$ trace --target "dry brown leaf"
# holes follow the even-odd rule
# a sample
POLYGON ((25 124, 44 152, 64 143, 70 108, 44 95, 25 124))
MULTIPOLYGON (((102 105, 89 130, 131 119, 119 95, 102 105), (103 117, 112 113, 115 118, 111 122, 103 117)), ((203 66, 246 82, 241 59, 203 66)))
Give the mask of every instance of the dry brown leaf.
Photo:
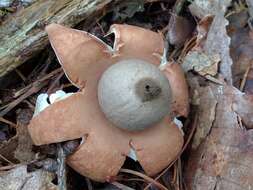
POLYGON ((245 84, 246 85, 242 86, 242 90, 247 94, 252 94, 253 96, 253 64, 252 64, 248 67, 249 69, 247 75, 245 79, 246 81, 245 80, 245 84))
POLYGON ((208 87, 199 87, 198 91, 197 92, 197 96, 198 100, 196 101, 195 99, 195 102, 199 102, 198 103, 199 108, 197 113, 198 117, 198 120, 195 134, 193 139, 192 146, 193 149, 196 149, 206 137, 209 133, 211 129, 213 122, 215 118, 215 114, 217 102, 212 91, 210 87, 206 86, 208 87))
POLYGON ((31 117, 32 117, 32 113, 31 110, 19 110, 17 114, 17 133, 18 143, 15 151, 14 152, 14 157, 20 161, 21 163, 24 162, 28 162, 34 159, 35 158, 35 154, 32 150, 33 143, 29 134, 27 126, 31 117))
POLYGON ((243 124, 248 128, 253 128, 253 95, 247 95, 238 91, 234 97, 233 104, 233 110, 239 115, 241 119, 243 124))
MULTIPOLYGON (((0 143, 0 148, 1 152, 0 150, 1 157, 3 157, 9 161, 10 162, 15 163, 19 163, 19 161, 14 157, 14 153, 18 144, 18 138, 19 137, 15 136, 13 137, 7 141, 4 141, 0 143)), ((4 162, 6 161, 0 158, 0 165, 2 165, 2 163, 6 163, 4 162)))
POLYGON ((182 46, 189 37, 193 30, 193 28, 194 24, 184 17, 179 16, 174 14, 172 14, 169 21, 168 30, 168 39, 170 44, 174 45, 179 47, 182 46))
POLYGON ((0 154, 10 161, 14 163, 27 162, 33 160, 35 156, 35 154, 32 150, 32 145, 33 145, 32 141, 28 132, 27 126, 29 121, 31 117, 31 110, 19 110, 17 114, 17 122, 16 135, 8 140, 0 143, 0 154))
POLYGON ((248 19, 248 15, 247 11, 242 11, 242 12, 230 16, 229 19, 230 23, 231 23, 228 28, 229 34, 231 37, 231 56, 233 60, 233 65, 232 69, 233 75, 233 84, 238 88, 239 88, 248 94, 252 94, 253 92, 253 80, 252 82, 253 74, 253 53, 252 55, 253 49, 253 40, 252 31, 250 31, 249 27, 245 27, 247 24, 248 19))
POLYGON ((4 171, 0 172, 0 189, 3 190, 58 190, 57 186, 52 183, 53 178, 54 180, 54 175, 48 172, 40 170, 33 172, 28 173, 27 171, 27 167, 24 165, 20 165, 15 168, 8 171, 4 171))
POLYGON ((220 60, 220 59, 218 54, 211 56, 207 56, 205 53, 196 51, 190 51, 186 56, 182 65, 183 70, 186 72, 190 70, 193 70, 197 72, 201 75, 203 76, 208 75, 214 76, 217 74, 218 68, 218 64, 220 60))
POLYGON ((206 54, 210 56, 214 56, 218 54, 219 54, 221 59, 220 68, 219 67, 220 72, 228 84, 232 84, 232 74, 231 67, 233 63, 231 58, 230 55, 230 39, 228 35, 227 36, 226 26, 228 25, 228 21, 224 17, 222 13, 218 13, 214 18, 214 19, 210 27, 205 44, 203 49, 206 54))
POLYGON ((246 4, 247 3, 249 9, 248 10, 251 17, 252 19, 253 15, 253 1, 251 0, 246 0, 246 4))
MULTIPOLYGON (((192 149, 186 171, 185 175, 188 186, 192 189, 206 189, 207 187, 211 190, 218 189, 227 189, 234 190, 249 189, 253 188, 253 164, 252 166, 253 158, 253 130, 246 131, 240 124, 240 116, 234 109, 234 103, 236 98, 241 99, 241 92, 234 87, 213 85, 212 87, 205 87, 211 90, 217 102, 217 106, 215 110, 215 118, 208 134, 206 138, 196 149, 192 149)), ((206 93, 205 99, 210 99, 209 93, 206 93)), ((213 108, 211 106, 209 110, 210 112, 213 108)))
POLYGON ((199 22, 196 29, 197 29, 197 38, 195 48, 194 46, 193 50, 202 50, 204 46, 205 41, 207 37, 208 32, 213 21, 214 16, 210 15, 207 15, 209 16, 205 16, 203 19, 202 18, 199 22))
POLYGON ((208 79, 217 83, 223 83, 214 77, 217 73, 219 65, 219 72, 228 84, 232 84, 232 72, 231 70, 232 60, 230 56, 230 39, 227 35, 226 29, 227 21, 221 13, 218 13, 215 17, 209 16, 204 17, 199 23, 197 27, 198 34, 196 44, 192 49, 186 56, 183 61, 183 67, 185 71, 191 70, 192 69, 199 73, 200 75, 204 76, 208 79), (218 65, 219 61, 221 63, 218 65))
POLYGON ((216 15, 216 14, 221 12, 224 14, 228 6, 230 5, 231 1, 232 0, 198 0, 194 0, 192 4, 189 6, 190 10, 193 15, 199 17, 197 18, 202 18, 208 15, 216 15))

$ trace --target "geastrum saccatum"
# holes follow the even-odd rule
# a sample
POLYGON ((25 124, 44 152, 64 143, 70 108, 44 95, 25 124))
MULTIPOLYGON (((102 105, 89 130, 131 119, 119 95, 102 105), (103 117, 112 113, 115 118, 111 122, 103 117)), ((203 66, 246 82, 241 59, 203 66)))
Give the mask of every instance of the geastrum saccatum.
POLYGON ((59 99, 35 115, 28 126, 32 139, 36 145, 55 143, 80 138, 84 138, 77 149, 67 159, 68 164, 78 172, 94 180, 104 182, 117 174, 128 155, 138 161, 148 175, 155 175, 167 166, 181 150, 183 143, 183 136, 175 121, 175 116, 186 116, 188 112, 188 95, 186 81, 179 65, 174 63, 167 63, 163 56, 164 48, 164 43, 162 35, 139 27, 127 25, 112 25, 109 32, 115 34, 115 41, 112 48, 96 37, 86 32, 67 28, 57 24, 50 24, 46 29, 52 46, 69 80, 81 90, 59 99))

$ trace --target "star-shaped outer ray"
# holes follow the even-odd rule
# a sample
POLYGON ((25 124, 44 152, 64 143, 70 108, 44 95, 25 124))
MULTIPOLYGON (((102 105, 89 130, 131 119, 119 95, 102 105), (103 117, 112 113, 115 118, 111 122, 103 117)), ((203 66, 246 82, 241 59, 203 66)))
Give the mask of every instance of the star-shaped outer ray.
MULTIPOLYGON (((122 166, 131 148, 135 151, 138 160, 145 172, 149 175, 155 175, 163 169, 175 158, 182 148, 183 142, 183 137, 181 132, 172 120, 171 116, 166 116, 161 122, 142 131, 132 132, 123 130, 115 126, 106 119, 99 106, 97 95, 97 88, 98 82, 102 74, 110 65, 115 64, 119 61, 125 59, 141 59, 159 66, 164 50, 164 44, 162 35, 139 27, 127 25, 112 25, 110 29, 109 33, 114 33, 115 37, 114 47, 112 48, 94 36, 86 32, 67 28, 57 24, 51 24, 45 28, 49 36, 50 42, 56 54, 58 59, 70 81, 81 90, 68 97, 54 103, 33 118, 28 127, 30 133, 33 140, 36 145, 55 143, 80 138, 85 139, 76 150, 67 159, 68 164, 80 173, 94 180, 103 182, 116 175, 122 166)), ((178 65, 168 63, 162 69, 171 84, 174 104, 173 113, 186 116, 188 112, 188 92, 186 82, 183 73, 178 65)))

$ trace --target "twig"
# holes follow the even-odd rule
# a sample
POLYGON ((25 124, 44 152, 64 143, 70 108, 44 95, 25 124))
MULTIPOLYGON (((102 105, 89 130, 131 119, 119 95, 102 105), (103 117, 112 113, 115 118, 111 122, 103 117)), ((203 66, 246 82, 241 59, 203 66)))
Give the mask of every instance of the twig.
POLYGON ((62 89, 74 86, 72 83, 66 83, 68 84, 64 84, 61 86, 61 90, 62 89))
POLYGON ((67 190, 66 183, 66 166, 65 162, 66 156, 62 147, 61 143, 58 143, 57 146, 57 156, 58 168, 57 172, 58 182, 58 186, 59 190, 67 190))
POLYGON ((243 91, 246 83, 247 77, 249 73, 250 69, 251 69, 253 64, 251 63, 247 68, 243 77, 243 79, 240 86, 240 90, 243 91))
POLYGON ((5 109, 0 112, 0 117, 2 117, 15 107, 17 105, 28 97, 37 92, 47 84, 47 82, 45 82, 54 76, 62 70, 60 67, 59 69, 57 69, 38 80, 29 85, 30 87, 27 92, 22 95, 17 99, 10 103, 5 109))
POLYGON ((183 185, 182 180, 183 182, 182 169, 182 163, 180 158, 178 161, 178 171, 179 169, 178 173, 179 185, 179 189, 183 190, 181 189, 183 189, 183 185))
POLYGON ((88 190, 93 190, 93 189, 90 179, 89 180, 86 176, 85 179, 87 184, 88 190))
POLYGON ((177 0, 173 8, 175 13, 178 15, 182 12, 183 9, 186 2, 186 0, 177 0))
POLYGON ((14 164, 14 163, 10 161, 2 155, 0 153, 0 158, 12 165, 14 164))
POLYGON ((145 180, 144 179, 136 178, 129 178, 127 179, 120 179, 120 181, 130 181, 141 182, 145 182, 145 180))
POLYGON ((0 171, 4 171, 12 169, 18 166, 20 164, 12 164, 14 165, 9 165, 0 167, 0 171))
POLYGON ((158 187, 159 188, 164 190, 168 190, 166 187, 150 177, 142 173, 128 169, 122 169, 124 168, 120 169, 120 172, 125 173, 131 174, 135 175, 144 179, 148 182, 152 184, 152 183, 158 187))
POLYGON ((178 61, 182 63, 183 58, 184 58, 189 51, 193 49, 192 48, 196 45, 197 36, 193 36, 191 39, 186 42, 182 50, 180 55, 179 56, 178 61))
POLYGON ((175 184, 177 179, 177 173, 178 173, 176 165, 178 165, 176 163, 172 166, 175 166, 173 168, 173 172, 172 183, 175 184))
POLYGON ((64 74, 63 70, 52 83, 49 87, 47 91, 47 94, 51 94, 52 93, 54 88, 55 88, 57 84, 64 74))
POLYGON ((17 124, 14 123, 8 120, 3 118, 4 117, 0 117, 0 122, 6 123, 7 124, 11 126, 12 127, 16 128, 17 124))
POLYGON ((126 190, 135 190, 127 186, 117 182, 112 182, 114 183, 110 183, 113 185, 119 188, 119 189, 126 190))
POLYGON ((25 82, 26 81, 26 77, 23 75, 21 71, 19 71, 16 67, 15 71, 21 79, 25 82))

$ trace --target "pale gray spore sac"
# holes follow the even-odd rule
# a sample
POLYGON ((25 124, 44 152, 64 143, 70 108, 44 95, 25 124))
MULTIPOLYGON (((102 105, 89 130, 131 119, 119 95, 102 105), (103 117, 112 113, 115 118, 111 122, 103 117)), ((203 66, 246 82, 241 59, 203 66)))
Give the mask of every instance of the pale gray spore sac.
POLYGON ((109 120, 118 127, 131 131, 142 130, 151 126, 162 120, 162 118, 170 113, 172 96, 170 85, 168 80, 160 70, 154 65, 138 59, 130 59, 126 60, 123 60, 109 67, 103 74, 98 85, 98 98, 100 107, 107 118, 109 120))

